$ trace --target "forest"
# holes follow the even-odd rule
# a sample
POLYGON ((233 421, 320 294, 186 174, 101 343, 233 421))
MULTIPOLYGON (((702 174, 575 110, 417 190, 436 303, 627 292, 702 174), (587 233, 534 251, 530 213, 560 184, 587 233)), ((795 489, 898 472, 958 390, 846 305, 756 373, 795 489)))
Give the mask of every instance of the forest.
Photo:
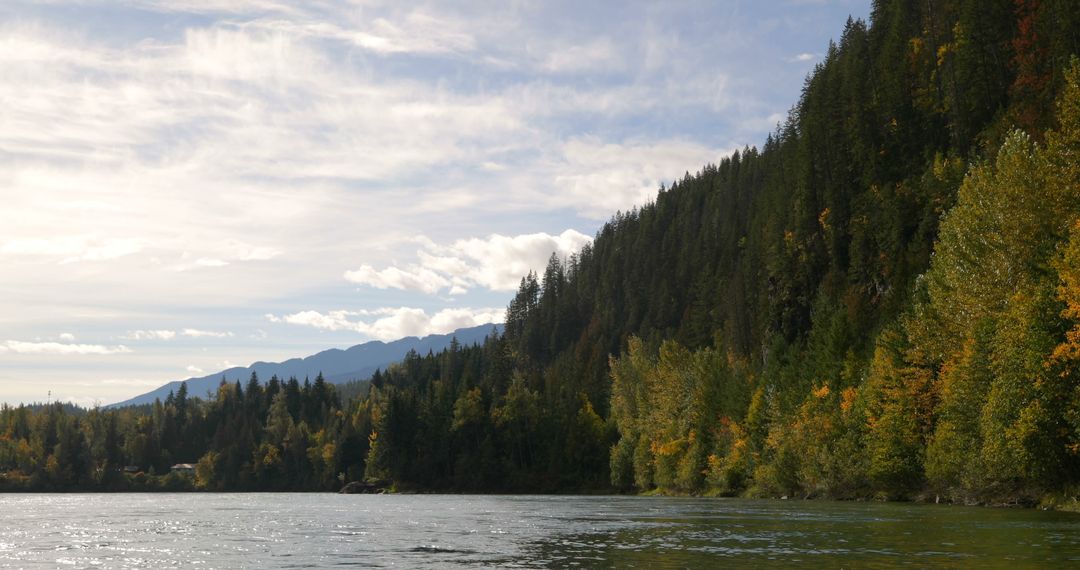
POLYGON ((585 249, 565 260, 553 256, 543 274, 525 276, 507 311, 505 330, 480 344, 409 356, 343 397, 322 379, 224 382, 211 398, 191 398, 184 390, 151 407, 77 411, 60 405, 0 408, 0 490, 333 490, 355 479, 388 481, 399 491, 612 492, 928 500, 976 504, 1075 505, 1080 489, 1080 64, 1080 11, 1071 0, 875 0, 869 23, 851 19, 811 74, 785 122, 758 147, 749 147, 660 188, 653 202, 613 216, 585 249), (195 463, 193 476, 169 472, 171 464, 195 463))

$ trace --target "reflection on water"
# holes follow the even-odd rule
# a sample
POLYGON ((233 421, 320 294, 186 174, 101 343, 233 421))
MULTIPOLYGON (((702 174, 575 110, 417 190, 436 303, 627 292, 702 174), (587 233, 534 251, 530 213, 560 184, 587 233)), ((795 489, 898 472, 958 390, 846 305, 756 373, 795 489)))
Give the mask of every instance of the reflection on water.
POLYGON ((623 497, 539 497, 430 495, 394 496, 308 494, 102 494, 96 495, 0 495, 0 567, 130 567, 289 568, 343 566, 388 567, 508 567, 695 568, 725 566, 779 567, 799 565, 838 567, 1035 567, 1058 568, 1080 564, 1080 516, 1063 513, 892 504, 623 497))
POLYGON ((715 501, 692 499, 661 499, 661 504, 634 513, 618 508, 600 512, 592 521, 604 521, 607 515, 628 517, 614 524, 598 523, 594 531, 570 533, 537 542, 535 560, 545 559, 556 566, 578 559, 587 565, 646 568, 681 567, 694 568, 743 563, 757 567, 799 565, 883 568, 907 565, 918 567, 996 566, 1057 567, 1080 563, 1080 517, 1070 514, 892 504, 765 501, 715 501))

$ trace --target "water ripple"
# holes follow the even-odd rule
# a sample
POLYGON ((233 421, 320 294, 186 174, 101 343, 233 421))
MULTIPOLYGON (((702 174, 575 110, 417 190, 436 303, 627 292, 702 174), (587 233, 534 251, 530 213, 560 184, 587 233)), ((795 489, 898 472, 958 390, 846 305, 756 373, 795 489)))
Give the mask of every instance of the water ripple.
POLYGON ((692 568, 734 563, 758 567, 782 567, 801 564, 882 568, 911 564, 920 567, 1064 567, 1080 560, 1080 517, 1070 514, 887 504, 622 497, 409 496, 228 494, 120 495, 0 495, 0 567, 41 568, 71 567, 84 568, 316 568, 336 566, 389 567, 576 567, 692 568))

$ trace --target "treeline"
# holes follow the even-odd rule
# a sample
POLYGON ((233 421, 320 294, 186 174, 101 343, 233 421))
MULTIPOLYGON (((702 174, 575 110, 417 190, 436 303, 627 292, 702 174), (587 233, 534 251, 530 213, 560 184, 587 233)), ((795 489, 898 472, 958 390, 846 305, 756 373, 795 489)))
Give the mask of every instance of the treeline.
POLYGON ((1080 474, 1080 390, 1074 371, 1080 357, 1080 147, 1080 73, 1072 59, 1080 50, 1080 13, 1071 0, 879 0, 873 4, 871 26, 852 19, 807 80, 800 101, 760 149, 750 147, 661 189, 654 202, 615 216, 580 253, 563 261, 553 257, 542 275, 527 275, 508 308, 505 332, 477 345, 410 357, 373 377, 369 390, 343 405, 302 387, 299 407, 276 387, 225 385, 209 403, 186 398, 185 428, 165 429, 181 398, 155 406, 150 413, 95 411, 78 418, 55 411, 0 411, 0 469, 51 485, 50 457, 59 468, 70 464, 69 448, 87 448, 90 458, 69 485, 103 472, 102 427, 115 420, 122 444, 118 464, 138 460, 160 472, 169 462, 198 457, 195 485, 209 489, 332 488, 341 480, 383 479, 402 489, 554 491, 608 490, 799 496, 917 498, 993 502, 1075 494, 1080 474), (159 446, 136 459, 126 451, 141 434, 159 446), (23 441, 35 460, 21 463, 23 441))
POLYGON ((336 490, 346 476, 362 478, 369 427, 361 419, 343 412, 334 386, 325 382, 321 375, 302 384, 294 378, 284 382, 275 377, 262 384, 254 373, 247 384, 222 382, 212 399, 189 398, 185 385, 161 403, 115 410, 81 410, 59 403, 43 406, 0 407, 0 491, 27 490, 236 490, 336 490), (172 466, 186 463, 195 465, 194 473, 181 473, 172 466))

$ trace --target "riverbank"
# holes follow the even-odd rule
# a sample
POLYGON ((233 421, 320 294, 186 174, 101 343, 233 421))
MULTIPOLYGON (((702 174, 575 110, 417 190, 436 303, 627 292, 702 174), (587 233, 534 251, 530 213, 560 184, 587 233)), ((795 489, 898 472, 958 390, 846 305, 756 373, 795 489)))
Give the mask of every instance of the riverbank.
POLYGON ((965 500, 939 494, 925 493, 904 499, 875 496, 832 497, 818 496, 758 495, 746 493, 737 495, 725 493, 715 490, 702 493, 692 493, 661 489, 652 489, 636 494, 638 496, 684 498, 712 498, 758 500, 849 502, 913 504, 930 504, 963 507, 977 507, 999 509, 1032 509, 1076 513, 1080 513, 1080 492, 1073 490, 1027 496, 1004 497, 975 499, 971 498, 965 500))
POLYGON ((545 492, 515 490, 483 491, 439 490, 400 487, 389 481, 371 483, 351 482, 336 489, 318 488, 294 489, 252 488, 212 491, 198 488, 193 477, 186 474, 171 473, 163 475, 138 474, 127 474, 111 482, 79 487, 55 486, 40 482, 34 483, 27 477, 13 478, 6 474, 0 474, 0 493, 114 494, 127 493, 145 494, 162 493, 294 493, 315 494, 336 492, 342 494, 436 495, 481 496, 568 496, 595 497, 600 496, 653 497, 699 499, 776 500, 798 502, 932 504, 962 507, 977 507, 997 509, 1026 509, 1065 512, 1080 514, 1080 494, 1074 490, 1043 494, 1037 498, 1021 497, 975 500, 959 500, 946 496, 924 493, 906 500, 867 496, 855 497, 808 497, 756 495, 731 495, 718 492, 692 493, 658 489, 637 493, 620 493, 612 489, 556 490, 545 492))

